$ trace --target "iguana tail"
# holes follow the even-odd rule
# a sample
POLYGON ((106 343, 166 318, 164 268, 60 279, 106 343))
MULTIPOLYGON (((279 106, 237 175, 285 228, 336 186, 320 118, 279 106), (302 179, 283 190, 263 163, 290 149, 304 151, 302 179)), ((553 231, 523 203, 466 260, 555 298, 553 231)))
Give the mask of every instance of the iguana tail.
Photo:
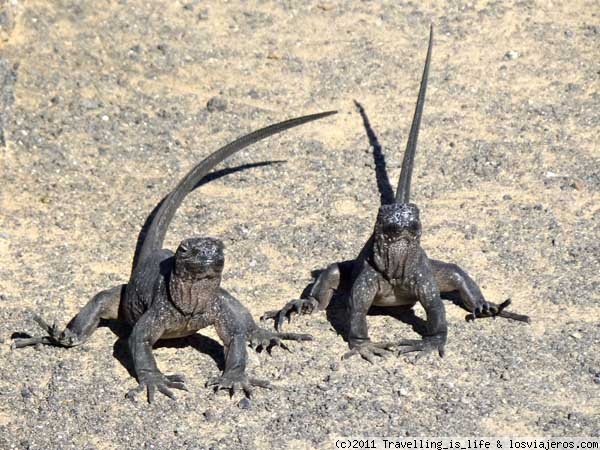
POLYGON ((338 111, 329 111, 321 113, 313 114, 291 119, 260 129, 244 136, 228 144, 211 154, 192 169, 179 183, 171 193, 166 196, 149 224, 142 244, 134 262, 133 270, 154 252, 161 249, 169 225, 176 211, 188 193, 218 164, 233 154, 250 145, 268 137, 299 125, 335 114, 338 111))
POLYGON ((417 101, 409 136, 405 152, 395 200, 396 203, 409 203, 410 197, 410 188, 417 142, 423 108, 425 99, 432 48, 433 34, 433 25, 431 25, 430 30, 428 49, 417 101))

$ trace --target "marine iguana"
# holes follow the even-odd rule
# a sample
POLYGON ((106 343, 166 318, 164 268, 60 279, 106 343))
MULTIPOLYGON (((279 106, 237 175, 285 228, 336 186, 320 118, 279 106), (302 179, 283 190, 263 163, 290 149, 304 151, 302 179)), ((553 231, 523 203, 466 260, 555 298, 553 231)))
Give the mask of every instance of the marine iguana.
POLYGON ((510 299, 499 305, 486 301, 479 287, 467 273, 457 265, 428 258, 420 244, 421 226, 418 206, 410 201, 410 190, 415 152, 426 91, 433 39, 433 25, 430 30, 428 49, 417 101, 394 201, 390 204, 383 204, 379 209, 373 233, 356 259, 332 264, 320 273, 305 298, 290 301, 280 310, 266 312, 261 319, 273 319, 277 330, 281 329, 286 318, 290 321, 292 313, 303 314, 326 309, 335 291, 349 288, 348 308, 348 342, 351 350, 345 354, 344 359, 357 354, 370 362, 374 362, 374 356, 383 356, 386 351, 398 347, 398 353, 419 352, 417 358, 436 349, 442 357, 447 337, 447 325, 442 298, 457 297, 460 305, 471 312, 467 319, 498 316, 529 322, 528 317, 503 310, 510 304, 510 299), (366 316, 372 305, 384 307, 413 307, 418 301, 426 311, 426 331, 421 340, 401 340, 397 342, 374 343, 369 340, 366 316))
POLYGON ((46 336, 14 339, 13 348, 42 344, 66 347, 72 347, 83 344, 98 327, 101 319, 114 319, 125 322, 133 327, 128 343, 139 387, 129 390, 127 397, 132 398, 146 390, 149 403, 153 401, 156 390, 174 399, 173 389, 187 390, 182 375, 164 375, 158 368, 152 353, 152 347, 158 340, 188 336, 205 327, 213 324, 224 345, 225 363, 223 374, 207 383, 216 390, 228 389, 234 393, 241 390, 249 397, 253 386, 269 387, 269 382, 249 377, 245 374, 247 340, 254 347, 286 346, 281 340, 311 340, 310 334, 274 333, 257 326, 249 312, 243 305, 220 286, 224 263, 223 242, 212 237, 193 237, 181 241, 175 253, 162 247, 168 227, 176 211, 186 196, 217 164, 245 147, 280 132, 336 113, 332 111, 291 119, 260 129, 238 139, 214 152, 193 168, 163 200, 155 210, 134 260, 129 282, 96 294, 69 323, 62 332, 55 323, 52 327, 37 315, 33 319, 47 332, 46 336))

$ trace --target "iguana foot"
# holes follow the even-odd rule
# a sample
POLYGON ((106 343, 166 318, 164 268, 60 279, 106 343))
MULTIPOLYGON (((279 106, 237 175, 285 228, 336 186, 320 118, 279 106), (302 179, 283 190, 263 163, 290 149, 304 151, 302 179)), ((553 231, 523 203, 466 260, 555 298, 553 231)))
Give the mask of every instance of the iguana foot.
POLYGON ((272 387, 269 381, 246 376, 244 373, 238 374, 225 374, 214 378, 205 383, 207 387, 213 387, 214 391, 216 392, 222 389, 225 390, 229 390, 231 397, 242 390, 247 397, 250 398, 253 392, 252 387, 255 386, 267 389, 271 389, 272 387))
POLYGON ((360 355, 364 359, 373 364, 375 363, 375 356, 380 357, 385 357, 387 352, 391 351, 395 344, 385 342, 379 343, 371 342, 367 342, 355 346, 348 352, 343 355, 341 359, 347 359, 355 355, 360 355))
POLYGON ((289 324, 293 314, 311 314, 318 306, 318 300, 311 298, 306 299, 296 299, 289 302, 280 310, 266 311, 260 319, 262 322, 270 319, 274 320, 275 329, 279 331, 282 327, 286 318, 289 324))
POLYGON ((188 390, 185 384, 185 376, 177 374, 171 375, 164 375, 157 371, 155 372, 148 372, 139 376, 139 387, 132 389, 130 389, 126 395, 127 398, 134 400, 138 394, 147 391, 147 398, 149 403, 153 403, 156 390, 157 390, 175 401, 176 397, 170 388, 188 391, 188 390))
POLYGON ((397 352, 398 356, 402 354, 413 352, 418 352, 415 358, 415 362, 424 356, 437 350, 440 357, 443 357, 445 353, 445 343, 446 341, 445 337, 435 336, 428 336, 420 340, 402 340, 395 344, 395 346, 401 347, 397 352))
POLYGON ((285 350, 290 351, 289 347, 284 343, 282 342, 283 340, 304 341, 308 341, 314 338, 310 335, 306 334, 288 333, 276 333, 260 328, 256 328, 248 338, 251 347, 256 350, 265 349, 269 351, 275 346, 279 346, 285 350))
POLYGON ((38 344, 50 345, 64 347, 72 347, 81 343, 79 337, 68 328, 61 332, 57 324, 50 325, 37 315, 33 315, 33 320, 48 334, 45 336, 22 338, 14 338, 12 343, 11 348, 15 349, 38 344))
POLYGON ((509 311, 505 311, 505 308, 511 304, 511 299, 509 298, 499 305, 493 303, 487 302, 481 307, 475 308, 472 313, 465 316, 465 321, 472 321, 478 318, 494 317, 500 317, 523 322, 530 323, 530 319, 529 316, 515 313, 509 311))

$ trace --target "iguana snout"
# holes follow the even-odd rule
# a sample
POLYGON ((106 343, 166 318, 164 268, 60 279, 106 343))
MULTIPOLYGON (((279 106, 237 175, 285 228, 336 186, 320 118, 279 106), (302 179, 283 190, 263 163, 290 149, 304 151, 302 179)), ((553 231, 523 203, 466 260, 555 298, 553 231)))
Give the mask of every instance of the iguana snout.
POLYGON ((178 276, 191 275, 204 275, 208 276, 213 275, 220 275, 223 270, 224 264, 224 246, 222 242, 216 238, 206 237, 194 237, 183 240, 180 244, 175 255, 175 271, 178 276))

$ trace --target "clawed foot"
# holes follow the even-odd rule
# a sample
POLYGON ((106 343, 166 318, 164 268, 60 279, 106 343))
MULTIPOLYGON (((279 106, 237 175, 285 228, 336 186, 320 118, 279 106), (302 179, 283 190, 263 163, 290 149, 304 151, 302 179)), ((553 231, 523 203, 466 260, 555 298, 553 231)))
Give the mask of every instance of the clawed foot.
POLYGON ((175 401, 177 399, 171 389, 188 390, 185 384, 185 379, 183 375, 176 374, 172 375, 164 375, 158 371, 156 372, 150 372, 139 376, 139 387, 129 390, 126 397, 134 401, 137 395, 145 391, 147 392, 147 400, 151 404, 154 400, 156 390, 157 390, 175 401))
POLYGON ((511 304, 511 299, 509 298, 499 305, 487 302, 482 305, 474 309, 472 313, 467 315, 465 318, 466 321, 472 321, 478 318, 494 317, 500 317, 523 322, 530 323, 530 319, 528 316, 515 313, 509 311, 505 311, 505 308, 511 304))
POLYGON ((402 340, 395 344, 395 346, 400 347, 397 352, 398 357, 399 356, 406 353, 417 352, 415 359, 415 363, 424 356, 437 350, 440 357, 443 357, 445 353, 445 344, 446 340, 445 336, 427 336, 420 340, 402 340))
POLYGON ((279 331, 282 327, 286 318, 289 324, 294 314, 310 314, 318 307, 318 302, 314 299, 296 299, 289 302, 280 310, 266 311, 260 319, 262 322, 270 319, 274 320, 275 329, 279 331))
POLYGON ((351 357, 356 355, 360 355, 364 359, 373 364, 375 363, 375 357, 385 357, 387 353, 393 349, 394 345, 393 343, 376 343, 371 341, 354 346, 349 352, 343 354, 342 359, 347 359, 351 357))
POLYGON ((215 392, 222 390, 228 390, 231 396, 243 391, 247 398, 251 398, 253 386, 259 387, 271 390, 272 386, 267 380, 263 380, 246 376, 244 373, 240 374, 224 374, 222 376, 216 377, 210 380, 206 383, 206 387, 212 387, 215 392))
POLYGON ((274 333, 258 327, 248 338, 250 346, 257 351, 264 349, 270 352, 270 351, 274 346, 278 346, 287 351, 291 351, 287 345, 282 340, 305 341, 309 341, 313 339, 312 335, 293 333, 274 333))
POLYGON ((14 349, 38 344, 51 345, 65 347, 73 347, 79 343, 79 339, 71 330, 67 329, 61 332, 57 324, 50 325, 37 315, 33 315, 33 320, 48 334, 45 336, 22 338, 14 338, 11 347, 14 349))

